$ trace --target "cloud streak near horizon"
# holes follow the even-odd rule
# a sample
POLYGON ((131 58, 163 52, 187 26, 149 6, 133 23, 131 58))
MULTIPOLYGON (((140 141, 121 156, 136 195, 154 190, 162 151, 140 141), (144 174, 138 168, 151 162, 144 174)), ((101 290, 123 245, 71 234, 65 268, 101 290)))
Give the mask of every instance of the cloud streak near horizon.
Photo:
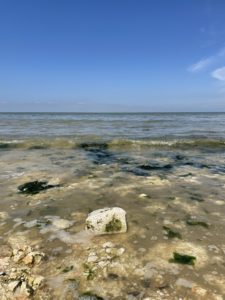
POLYGON ((219 63, 221 59, 225 57, 225 47, 221 48, 216 54, 205 58, 203 58, 197 62, 193 64, 189 67, 188 66, 188 71, 194 73, 199 72, 204 70, 208 67, 212 66, 214 64, 219 63))
POLYGON ((212 77, 218 80, 223 81, 225 82, 225 66, 214 70, 211 74, 212 77))

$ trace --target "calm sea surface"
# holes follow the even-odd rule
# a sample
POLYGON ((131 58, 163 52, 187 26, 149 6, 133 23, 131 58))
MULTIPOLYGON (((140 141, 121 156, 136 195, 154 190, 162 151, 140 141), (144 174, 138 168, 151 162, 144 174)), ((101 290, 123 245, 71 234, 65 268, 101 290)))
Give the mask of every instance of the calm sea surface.
POLYGON ((225 113, 134 113, 130 114, 126 113, 104 113, 100 114, 96 113, 89 114, 83 113, 0 113, 0 138, 18 138, 20 139, 34 137, 84 137, 85 135, 102 137, 103 138, 142 139, 210 139, 225 139, 225 113))

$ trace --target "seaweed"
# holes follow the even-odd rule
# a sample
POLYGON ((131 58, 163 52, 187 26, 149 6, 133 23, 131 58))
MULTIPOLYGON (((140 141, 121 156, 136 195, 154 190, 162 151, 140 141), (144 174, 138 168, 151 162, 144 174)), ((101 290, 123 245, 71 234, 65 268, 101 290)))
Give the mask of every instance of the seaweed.
POLYGON ((86 276, 87 280, 91 280, 95 278, 94 277, 97 275, 95 273, 90 266, 86 263, 83 264, 84 270, 84 272, 86 276))
POLYGON ((110 222, 106 224, 105 231, 107 232, 111 232, 120 231, 122 227, 122 224, 120 220, 113 217, 113 218, 110 222))
POLYGON ((73 270, 74 267, 72 265, 67 267, 66 267, 61 271, 64 273, 66 273, 73 270))
POLYGON ((98 149, 99 150, 108 149, 108 145, 109 144, 105 143, 89 142, 91 143, 86 142, 88 143, 82 143, 78 146, 81 148, 85 150, 86 151, 90 151, 98 149))
POLYGON ((23 184, 19 186, 18 187, 19 192, 23 193, 24 194, 28 194, 33 195, 45 190, 56 187, 58 187, 61 185, 50 185, 46 182, 48 181, 31 181, 33 182, 28 182, 23 184))
POLYGON ((95 143, 82 143, 78 146, 81 148, 85 151, 87 152, 89 158, 96 164, 108 164, 112 163, 116 161, 115 155, 108 150, 108 144, 106 143, 97 143, 93 142, 95 143))
POLYGON ((208 228, 209 226, 206 222, 202 221, 198 221, 193 219, 187 219, 186 222, 187 225, 194 226, 199 226, 197 225, 204 227, 204 228, 208 228))
POLYGON ((175 238, 182 239, 182 237, 180 233, 169 228, 170 227, 164 226, 163 225, 163 228, 166 232, 166 236, 170 239, 175 238))
POLYGON ((191 173, 188 173, 184 174, 178 176, 182 178, 184 177, 193 176, 193 174, 191 173))
POLYGON ((103 298, 95 294, 92 294, 94 293, 88 291, 88 292, 83 293, 80 297, 79 295, 79 300, 104 300, 103 298))
POLYGON ((151 170, 166 170, 164 171, 172 169, 174 167, 170 164, 163 165, 153 164, 143 164, 145 165, 140 165, 139 168, 141 169, 150 171, 151 170))
POLYGON ((191 194, 190 199, 194 201, 201 202, 205 201, 203 200, 205 199, 202 199, 201 195, 197 194, 193 194, 195 193, 191 194))
POLYGON ((171 263, 175 263, 189 265, 194 265, 195 263, 196 257, 184 254, 179 254, 181 253, 174 252, 173 254, 173 258, 169 259, 170 264, 171 263))
POLYGON ((0 143, 0 149, 6 149, 10 148, 10 145, 7 143, 0 143))
POLYGON ((113 280, 115 280, 119 278, 119 276, 117 274, 113 273, 109 273, 108 275, 108 279, 113 280))

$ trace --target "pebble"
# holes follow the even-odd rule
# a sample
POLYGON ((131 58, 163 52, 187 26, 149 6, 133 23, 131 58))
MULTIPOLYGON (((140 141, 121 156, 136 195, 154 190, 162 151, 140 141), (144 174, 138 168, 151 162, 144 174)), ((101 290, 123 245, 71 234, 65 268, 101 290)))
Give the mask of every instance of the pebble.
POLYGON ((143 193, 139 195, 140 198, 144 198, 149 196, 148 195, 143 193))
POLYGON ((96 262, 98 259, 99 258, 95 255, 90 255, 87 260, 87 262, 91 263, 92 262, 96 262))
POLYGON ((103 244, 103 248, 112 248, 116 246, 111 242, 107 242, 103 244))

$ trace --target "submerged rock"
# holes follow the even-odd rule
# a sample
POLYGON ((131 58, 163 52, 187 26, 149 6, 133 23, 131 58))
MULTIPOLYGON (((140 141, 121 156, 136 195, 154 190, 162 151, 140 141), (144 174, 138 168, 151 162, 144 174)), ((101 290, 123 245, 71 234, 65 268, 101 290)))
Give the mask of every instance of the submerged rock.
POLYGON ((98 235, 105 234, 119 233, 123 233, 127 231, 126 214, 126 213, 122 208, 116 207, 112 207, 114 208, 107 208, 99 209, 94 211, 89 214, 86 220, 86 229, 98 235))
POLYGON ((82 143, 78 146, 81 148, 85 151, 87 152, 89 158, 96 164, 110 164, 114 162, 116 162, 116 158, 114 154, 110 151, 108 149, 108 144, 106 143, 102 143, 93 142, 89 143, 82 143))
POLYGON ((31 181, 33 182, 28 182, 23 184, 19 186, 18 185, 18 189, 21 193, 33 195, 45 190, 56 187, 59 187, 59 185, 54 185, 50 184, 49 185, 47 181, 31 181))

